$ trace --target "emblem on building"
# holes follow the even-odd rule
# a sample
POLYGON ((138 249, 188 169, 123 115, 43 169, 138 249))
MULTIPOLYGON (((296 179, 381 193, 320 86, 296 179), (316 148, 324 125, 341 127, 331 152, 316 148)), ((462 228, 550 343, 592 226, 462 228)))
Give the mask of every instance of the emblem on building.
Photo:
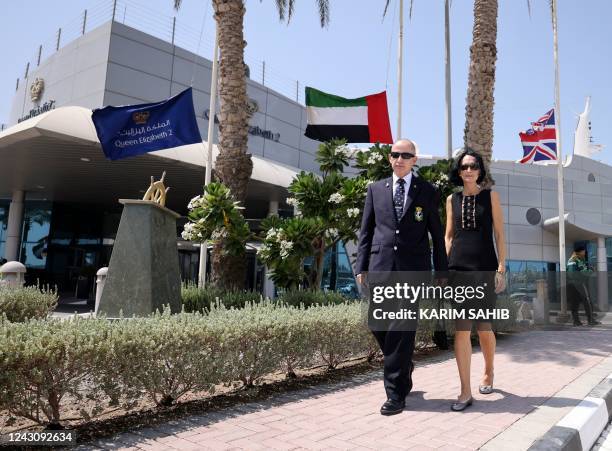
POLYGON ((259 107, 257 102, 253 99, 249 99, 247 102, 247 113, 249 118, 250 118, 254 115, 253 114, 259 111, 259 107))
POLYGON ((44 89, 45 84, 43 79, 37 77, 31 85, 30 88, 30 96, 32 101, 35 102, 39 101, 42 96, 44 89))
POLYGON ((150 115, 150 111, 137 111, 139 112, 135 112, 132 114, 132 118, 135 123, 135 124, 140 125, 146 124, 148 120, 150 115))

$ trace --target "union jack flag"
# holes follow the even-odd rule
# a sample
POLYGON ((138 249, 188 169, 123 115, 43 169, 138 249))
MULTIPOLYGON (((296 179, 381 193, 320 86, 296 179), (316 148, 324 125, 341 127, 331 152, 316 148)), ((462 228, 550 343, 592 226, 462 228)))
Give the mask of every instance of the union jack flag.
POLYGON ((556 134, 554 113, 554 109, 552 109, 536 121, 531 123, 532 128, 519 134, 523 148, 524 153, 523 158, 518 161, 521 163, 534 163, 546 161, 557 161, 556 144, 556 134))

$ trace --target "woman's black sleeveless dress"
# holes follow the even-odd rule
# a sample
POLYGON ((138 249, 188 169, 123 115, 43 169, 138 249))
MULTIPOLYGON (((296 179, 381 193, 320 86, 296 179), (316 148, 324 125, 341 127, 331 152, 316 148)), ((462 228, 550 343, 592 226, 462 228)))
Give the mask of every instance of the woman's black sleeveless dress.
POLYGON ((454 193, 452 197, 452 216, 454 223, 454 233, 449 258, 449 270, 457 271, 457 276, 452 278, 456 284, 470 284, 481 285, 486 283, 485 298, 476 302, 466 302, 461 304, 461 308, 494 308, 496 296, 494 291, 495 281, 495 272, 498 268, 498 261, 494 245, 493 234, 493 221, 491 201, 491 191, 486 189, 475 195, 465 197, 462 192, 454 193), (465 273, 468 271, 476 271, 473 273, 465 273))

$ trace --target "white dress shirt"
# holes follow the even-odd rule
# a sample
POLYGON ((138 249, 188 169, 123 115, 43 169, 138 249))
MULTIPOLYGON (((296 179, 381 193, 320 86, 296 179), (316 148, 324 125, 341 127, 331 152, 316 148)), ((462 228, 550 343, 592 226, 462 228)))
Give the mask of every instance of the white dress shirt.
MULTIPOLYGON (((405 182, 404 189, 404 198, 403 207, 405 208, 407 198, 412 178, 412 172, 410 172, 405 176, 403 178, 405 182)), ((396 192, 396 191, 399 187, 399 184, 397 182, 399 178, 394 172, 392 176, 393 178, 393 191, 394 197, 396 192)))

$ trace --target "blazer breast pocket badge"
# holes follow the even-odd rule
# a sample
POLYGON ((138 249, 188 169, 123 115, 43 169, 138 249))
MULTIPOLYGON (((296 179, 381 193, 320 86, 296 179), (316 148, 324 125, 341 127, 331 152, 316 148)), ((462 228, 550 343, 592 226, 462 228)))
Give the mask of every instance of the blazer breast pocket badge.
POLYGON ((418 205, 415 209, 414 217, 415 221, 419 222, 423 221, 424 217, 423 212, 423 208, 419 206, 418 205))

